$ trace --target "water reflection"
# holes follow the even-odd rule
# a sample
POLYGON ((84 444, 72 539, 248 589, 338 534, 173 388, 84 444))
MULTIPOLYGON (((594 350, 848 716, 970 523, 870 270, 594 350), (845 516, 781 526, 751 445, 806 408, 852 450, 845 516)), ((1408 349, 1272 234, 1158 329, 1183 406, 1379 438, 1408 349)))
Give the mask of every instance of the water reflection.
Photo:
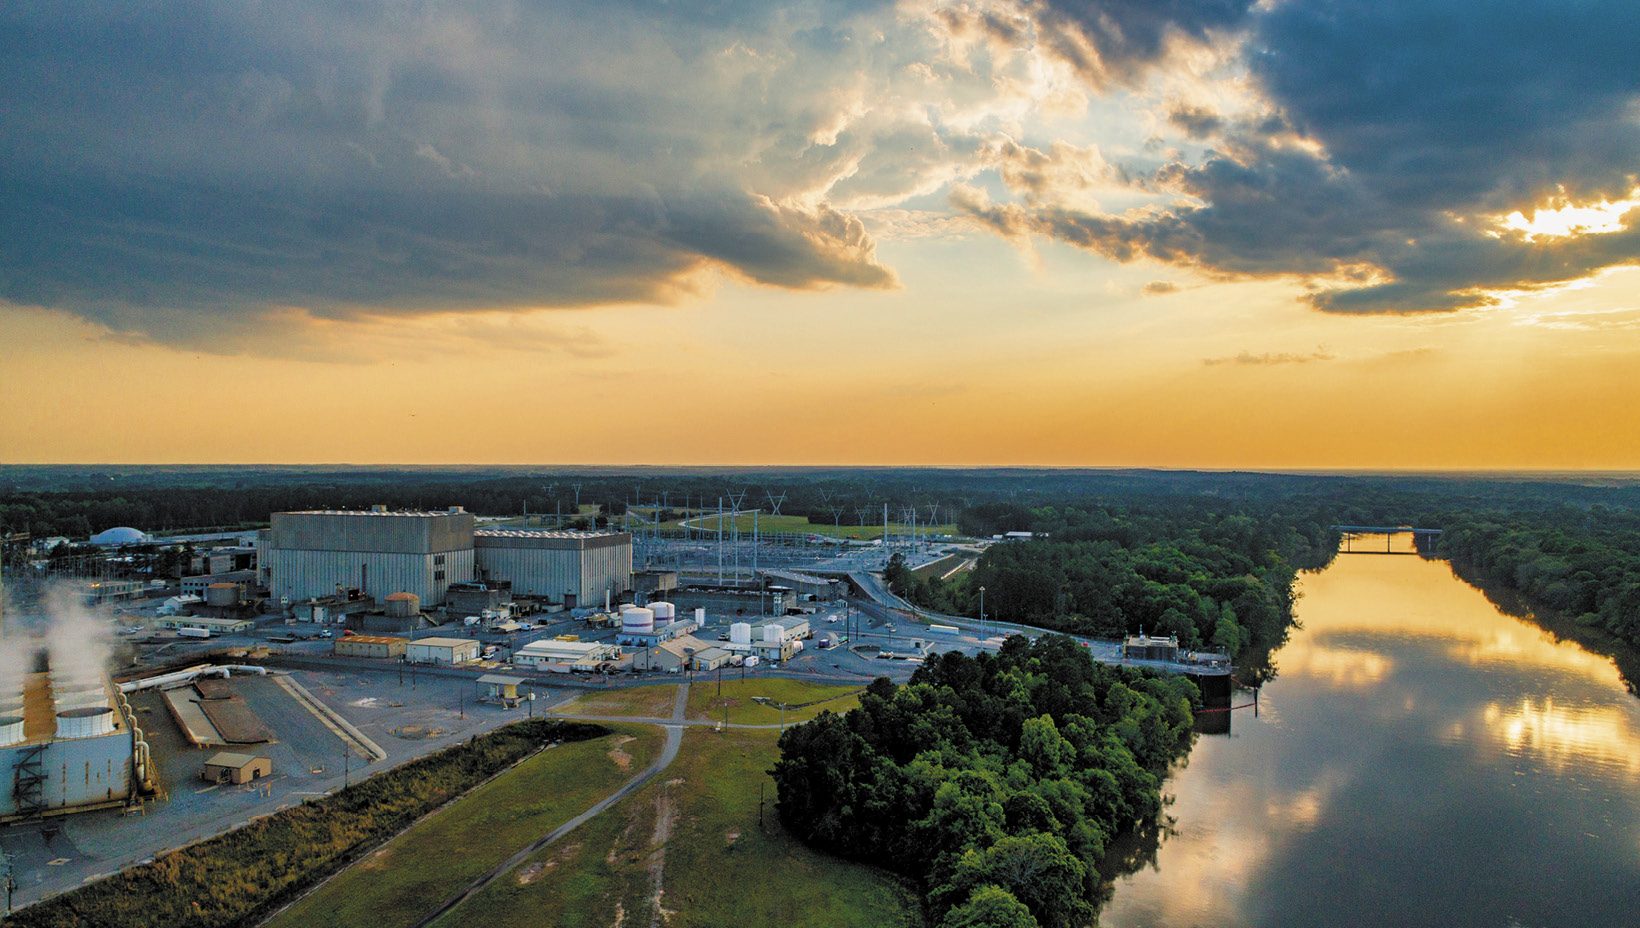
POLYGON ((1170 781, 1172 828, 1158 835, 1151 865, 1118 880, 1099 922, 1106 926, 1216 925, 1227 926, 1416 925, 1487 928, 1509 925, 1640 925, 1640 703, 1628 694, 1612 662, 1500 612, 1480 592, 1456 579, 1446 564, 1407 557, 1349 555, 1305 581, 1297 612, 1304 625, 1274 657, 1282 672, 1263 692, 1259 716, 1239 711, 1229 737, 1204 737, 1170 781))

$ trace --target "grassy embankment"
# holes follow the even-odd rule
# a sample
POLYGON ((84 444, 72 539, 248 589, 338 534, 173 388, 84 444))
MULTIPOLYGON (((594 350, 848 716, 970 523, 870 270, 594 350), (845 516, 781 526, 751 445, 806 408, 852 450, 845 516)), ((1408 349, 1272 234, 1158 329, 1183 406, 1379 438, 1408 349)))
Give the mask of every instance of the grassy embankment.
POLYGON ((265 817, 217 837, 162 855, 153 861, 36 904, 7 918, 11 928, 220 928, 253 925, 309 887, 478 784, 536 753, 547 739, 570 743, 608 736, 607 726, 536 719, 509 725, 457 745, 411 761, 342 790, 265 817))
POLYGON ((606 691, 586 693, 552 709, 553 714, 591 717, 669 718, 673 712, 676 696, 676 683, 647 686, 614 688, 606 691))
POLYGON ((884 871, 834 858, 807 848, 783 830, 774 811, 774 785, 767 772, 777 760, 776 731, 738 729, 723 733, 692 728, 675 763, 642 790, 535 857, 438 922, 436 928, 453 928, 481 917, 484 924, 498 928, 549 925, 559 928, 601 928, 612 925, 649 925, 662 917, 669 928, 733 926, 737 928, 919 928, 924 922, 915 888, 884 871))
POLYGON ((778 703, 794 706, 817 703, 804 708, 786 710, 784 720, 788 725, 806 721, 827 710, 840 714, 859 705, 857 694, 861 687, 846 686, 842 687, 781 678, 753 678, 741 681, 738 670, 732 674, 725 669, 720 695, 716 674, 699 674, 691 687, 686 712, 687 718, 721 722, 724 718, 724 706, 728 707, 728 720, 730 724, 761 725, 780 724, 783 715, 779 709, 754 701, 753 697, 764 697, 778 703))
POLYGON ((957 552, 943 557, 917 568, 913 569, 912 573, 920 578, 932 581, 941 580, 946 574, 968 560, 974 559, 976 555, 966 552, 957 552))
POLYGON ((614 735, 587 742, 560 745, 533 758, 420 823, 294 905, 268 924, 272 928, 316 928, 367 925, 377 928, 411 925, 491 868, 608 795, 655 760, 664 734, 652 726, 615 724, 614 735))

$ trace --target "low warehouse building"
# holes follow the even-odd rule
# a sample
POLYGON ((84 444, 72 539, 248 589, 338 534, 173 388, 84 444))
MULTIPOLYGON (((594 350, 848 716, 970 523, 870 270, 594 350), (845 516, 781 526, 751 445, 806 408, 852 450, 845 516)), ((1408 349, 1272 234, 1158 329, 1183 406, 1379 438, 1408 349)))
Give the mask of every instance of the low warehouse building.
POLYGON ((201 778, 207 782, 241 784, 246 783, 258 778, 271 775, 272 762, 270 758, 236 753, 224 752, 212 756, 202 765, 201 778))
POLYGON ((255 623, 249 620, 193 616, 165 616, 157 619, 155 625, 160 629, 206 631, 213 635, 232 634, 251 631, 255 628, 255 623))
POLYGON ((414 663, 453 664, 476 661, 479 654, 479 644, 477 640, 434 637, 416 640, 409 643, 406 650, 406 659, 414 663))
POLYGON ((337 656, 382 659, 396 659, 405 657, 410 639, 399 637, 363 635, 349 635, 337 640, 334 647, 334 652, 337 656))
POLYGON ((674 673, 686 670, 714 670, 732 660, 731 652, 689 635, 633 652, 633 668, 640 670, 655 670, 674 673))
POLYGON ((753 625, 751 630, 752 640, 758 642, 769 640, 771 634, 777 635, 780 640, 791 641, 808 637, 811 632, 810 621, 804 616, 786 616, 753 625))
POLYGON ((540 640, 531 642, 513 653, 512 663, 523 666, 538 666, 544 664, 575 664, 585 662, 593 663, 618 660, 622 650, 617 646, 594 642, 577 642, 554 640, 540 640))
POLYGON ((570 608, 597 606, 632 589, 632 535, 622 532, 486 530, 473 532, 478 575, 481 579, 510 581, 513 594, 537 596, 570 608))

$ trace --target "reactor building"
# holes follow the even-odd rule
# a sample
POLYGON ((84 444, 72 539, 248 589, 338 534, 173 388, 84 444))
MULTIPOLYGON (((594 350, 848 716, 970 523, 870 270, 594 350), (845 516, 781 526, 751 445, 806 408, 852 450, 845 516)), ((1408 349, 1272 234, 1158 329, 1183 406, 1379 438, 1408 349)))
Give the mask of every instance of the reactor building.
POLYGON ((368 511, 317 511, 273 513, 270 528, 261 532, 259 566, 271 597, 288 605, 353 590, 382 603, 392 594, 411 593, 427 604, 442 604, 451 584, 478 581, 510 583, 513 596, 532 596, 568 608, 599 605, 632 589, 632 537, 623 532, 493 530, 475 531, 475 517, 458 506, 445 511, 393 511, 379 505, 368 511))

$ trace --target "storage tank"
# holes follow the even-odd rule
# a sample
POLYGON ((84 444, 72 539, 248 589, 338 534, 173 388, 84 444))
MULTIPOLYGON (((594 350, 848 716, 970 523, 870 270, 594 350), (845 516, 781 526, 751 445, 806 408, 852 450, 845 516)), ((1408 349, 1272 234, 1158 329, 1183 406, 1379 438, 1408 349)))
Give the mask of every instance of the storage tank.
POLYGON ((0 716, 0 746, 7 746, 19 743, 24 740, 24 718, 20 715, 13 716, 0 716))
POLYGON ((70 709, 56 714, 56 737, 60 740, 91 737, 107 734, 115 731, 114 710, 108 706, 70 709))
POLYGON ((751 624, 742 622, 732 624, 730 630, 730 641, 735 644, 749 645, 751 642, 751 624))
POLYGON ((239 584, 228 582, 212 583, 207 587, 205 601, 208 606, 217 607, 233 607, 239 604, 242 592, 239 584))
POLYGON ((764 633, 763 638, 764 642, 770 644, 780 644, 782 630, 779 626, 773 625, 765 625, 763 631, 764 633))
POLYGON ((656 622, 662 624, 667 624, 674 621, 676 613, 674 604, 663 601, 651 603, 649 607, 654 614, 656 622))
POLYGON ((634 608, 629 610, 623 610, 622 617, 622 629, 624 633, 639 634, 648 634, 653 633, 655 625, 655 612, 647 608, 634 608))
POLYGON ((396 592, 387 595, 384 602, 387 616, 395 618, 412 618, 420 614, 420 601, 418 595, 407 592, 396 592))

